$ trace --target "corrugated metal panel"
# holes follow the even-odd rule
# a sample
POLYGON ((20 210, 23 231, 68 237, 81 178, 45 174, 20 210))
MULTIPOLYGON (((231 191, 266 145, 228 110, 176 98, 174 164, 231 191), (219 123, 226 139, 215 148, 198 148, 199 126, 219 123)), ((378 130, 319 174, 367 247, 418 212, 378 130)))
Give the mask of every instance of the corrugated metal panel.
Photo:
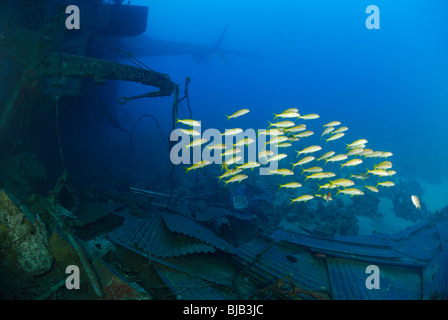
POLYGON ((371 235, 337 235, 332 239, 335 240, 345 242, 354 242, 358 244, 369 245, 389 247, 390 249, 395 243, 395 241, 391 240, 389 235, 381 234, 373 234, 371 235))
POLYGON ((364 260, 374 262, 379 262, 392 264, 415 265, 419 265, 419 262, 393 250, 387 246, 376 245, 376 246, 361 244, 354 242, 346 242, 313 236, 303 235, 286 232, 279 230, 275 230, 270 236, 276 241, 282 241, 294 244, 311 248, 315 251, 342 257, 352 257, 360 260, 364 260))
POLYGON ((170 268, 165 266, 159 265, 156 269, 159 276, 170 289, 176 299, 181 300, 224 300, 229 299, 229 295, 233 292, 231 287, 226 287, 210 282, 208 282, 203 279, 170 268))
POLYGON ((423 299, 427 300, 434 299, 446 299, 447 287, 447 254, 442 249, 441 245, 434 255, 430 262, 423 270, 423 299))
POLYGON ((235 259, 244 269, 249 267, 248 274, 259 285, 259 289, 274 284, 278 280, 286 276, 290 275, 296 284, 302 288, 310 291, 321 290, 328 290, 329 292, 330 287, 324 262, 322 259, 315 258, 312 254, 307 253, 300 249, 274 243, 258 238, 254 238, 243 246, 237 249, 235 253, 235 259))
POLYGON ((390 235, 390 238, 393 240, 400 240, 410 236, 411 235, 415 232, 425 227, 430 223, 431 223, 431 220, 425 220, 425 221, 405 229, 396 233, 390 235))
POLYGON ((423 227, 413 233, 412 236, 407 237, 400 240, 395 247, 396 251, 404 254, 409 257, 410 257, 424 261, 429 261, 438 248, 440 244, 440 239, 436 229, 432 228, 423 227))
POLYGON ((231 251, 232 249, 231 245, 217 235, 211 230, 188 218, 184 216, 177 214, 165 212, 162 212, 161 215, 167 226, 170 231, 189 236, 195 238, 211 245, 222 250, 226 250, 231 251))
POLYGON ((203 279, 209 282, 212 282, 226 286, 231 287, 235 276, 239 271, 229 256, 221 254, 208 254, 200 253, 202 254, 197 254, 172 258, 157 258, 157 262, 171 268, 203 279))
POLYGON ((149 258, 149 253, 157 257, 170 257, 183 255, 198 252, 213 252, 216 250, 210 245, 191 237, 169 231, 159 214, 156 213, 144 219, 127 216, 123 225, 119 228, 109 233, 110 240, 139 253, 149 258))
POLYGON ((367 289, 365 283, 369 274, 366 274, 366 267, 370 264, 363 262, 337 258, 327 258, 326 261, 333 294, 335 299, 340 300, 412 300, 421 299, 422 295, 422 281, 419 269, 378 265, 380 273, 380 289, 367 289))
POLYGON ((193 220, 198 221, 206 221, 215 220, 224 217, 232 215, 232 212, 229 210, 224 208, 212 206, 209 207, 205 209, 206 210, 194 212, 194 216, 192 218, 193 220))
POLYGON ((91 223, 96 221, 117 209, 120 205, 116 204, 102 203, 87 203, 81 205, 74 213, 80 220, 87 223, 91 223))
POLYGON ((423 290, 424 294, 423 299, 448 299, 448 227, 448 221, 434 223, 440 240, 440 246, 433 256, 431 260, 424 269, 423 274, 424 283, 423 290))
POLYGON ((439 277, 438 279, 441 285, 440 290, 442 299, 448 299, 448 220, 443 222, 437 222, 436 227, 438 231, 440 239, 441 239, 442 251, 440 259, 439 270, 439 277))

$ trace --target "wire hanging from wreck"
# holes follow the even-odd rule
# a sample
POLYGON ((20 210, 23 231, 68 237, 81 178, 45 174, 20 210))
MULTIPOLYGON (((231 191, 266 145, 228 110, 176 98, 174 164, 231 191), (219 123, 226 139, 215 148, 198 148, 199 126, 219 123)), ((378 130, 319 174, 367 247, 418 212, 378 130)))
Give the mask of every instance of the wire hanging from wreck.
POLYGON ((141 61, 133 56, 133 55, 120 48, 114 44, 110 41, 106 39, 102 36, 98 34, 84 25, 79 29, 99 41, 105 45, 111 48, 118 54, 124 58, 128 60, 135 65, 140 68, 145 68, 149 70, 154 71, 153 69, 152 69, 141 61))
MULTIPOLYGON (((62 150, 61 133, 59 119, 60 119, 59 114, 59 103, 61 98, 60 93, 59 87, 56 87, 55 101, 56 131, 57 140, 59 152, 60 157, 62 166, 64 170, 64 172, 68 172, 67 169, 65 160, 64 155, 62 150)), ((58 82, 60 81, 62 72, 61 73, 62 67, 62 45, 65 34, 65 28, 62 28, 61 37, 60 41, 58 42, 58 46, 59 60, 58 65, 57 78, 58 82)), ((72 211, 78 206, 80 202, 78 198, 74 192, 74 190, 71 185, 69 178, 67 174, 66 184, 67 188, 72 195, 75 203, 74 208, 72 208, 72 211)))
MULTIPOLYGON (((174 95, 173 105, 172 112, 172 130, 174 131, 176 128, 176 120, 178 116, 179 109, 180 103, 182 100, 186 99, 187 103, 188 111, 189 109, 190 118, 192 118, 192 112, 189 101, 189 94, 188 87, 191 81, 190 77, 187 75, 185 82, 184 96, 180 99, 178 98, 180 89, 179 90, 179 85, 176 84, 174 95)), ((175 165, 171 162, 170 178, 171 188, 170 195, 167 202, 166 207, 168 208, 170 204, 174 190, 174 177, 175 165)), ((176 197, 176 202, 178 198, 180 197, 176 197)))

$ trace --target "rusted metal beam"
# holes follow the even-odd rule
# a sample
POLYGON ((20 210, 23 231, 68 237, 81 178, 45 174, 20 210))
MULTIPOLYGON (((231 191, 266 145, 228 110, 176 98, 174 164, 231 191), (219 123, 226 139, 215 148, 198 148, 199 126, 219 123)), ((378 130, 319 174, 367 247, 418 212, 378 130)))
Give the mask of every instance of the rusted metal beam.
POLYGON ((0 114, 0 137, 6 131, 22 102, 22 97, 32 95, 44 77, 74 77, 91 78, 97 81, 116 80, 139 82, 159 89, 141 97, 171 96, 175 88, 175 84, 170 79, 168 75, 151 70, 99 59, 53 52, 56 43, 62 39, 61 35, 65 27, 64 20, 60 16, 37 32, 19 28, 12 23, 4 13, 0 12, 0 56, 5 56, 16 62, 23 70, 21 78, 0 114))

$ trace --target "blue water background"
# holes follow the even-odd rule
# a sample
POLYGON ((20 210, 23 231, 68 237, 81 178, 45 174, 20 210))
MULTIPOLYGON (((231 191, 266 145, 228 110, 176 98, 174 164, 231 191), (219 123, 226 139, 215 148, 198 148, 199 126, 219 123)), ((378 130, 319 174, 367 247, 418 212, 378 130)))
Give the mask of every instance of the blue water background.
MULTIPOLYGON (((131 4, 149 5, 148 35, 156 39, 195 43, 213 46, 225 26, 229 25, 222 48, 257 54, 262 58, 226 55, 224 59, 216 55, 209 55, 207 60, 199 63, 191 55, 148 57, 139 58, 153 69, 168 74, 180 87, 182 95, 186 75, 192 77, 189 89, 193 118, 202 121, 202 129, 216 128, 222 131, 226 128, 238 127, 260 129, 266 127, 274 114, 290 107, 298 107, 301 114, 316 113, 322 115, 314 131, 319 135, 322 124, 337 119, 350 128, 343 142, 348 143, 361 138, 367 139, 371 149, 394 152, 394 168, 399 174, 395 177, 416 177, 430 181, 443 181, 448 175, 448 134, 447 130, 448 108, 448 25, 446 21, 448 3, 442 0, 422 1, 287 1, 234 0, 220 1, 191 0, 187 1, 159 1, 131 1, 131 4), (367 5, 376 4, 380 10, 380 30, 368 30, 365 25, 367 5), (251 110, 250 114, 229 123, 224 115, 246 107, 251 110)), ((116 110, 124 127, 130 127, 141 114, 149 113, 157 117, 167 137, 171 130, 172 97, 137 100, 124 106, 116 106, 116 110)), ((135 152, 134 165, 143 168, 157 167, 157 163, 167 151, 160 141, 160 135, 152 120, 142 121, 135 135, 135 152)), ((119 85, 119 95, 130 96, 147 92, 147 87, 131 83, 119 85)), ((183 103, 179 116, 188 115, 187 104, 183 103)))

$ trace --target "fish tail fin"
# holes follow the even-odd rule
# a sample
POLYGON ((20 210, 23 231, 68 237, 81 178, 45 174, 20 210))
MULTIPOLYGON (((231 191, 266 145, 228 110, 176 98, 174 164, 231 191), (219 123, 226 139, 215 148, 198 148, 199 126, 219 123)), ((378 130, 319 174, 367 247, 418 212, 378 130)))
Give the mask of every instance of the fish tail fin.
POLYGON ((328 160, 329 159, 325 160, 325 164, 323 165, 326 165, 328 161, 328 160))
POLYGON ((227 117, 227 121, 228 119, 229 121, 231 116, 224 115, 227 117))
POLYGON ((274 120, 280 115, 273 113, 275 115, 274 120))
POLYGON ((304 174, 305 170, 306 169, 302 169, 302 173, 300 174, 304 174))
POLYGON ((292 166, 293 165, 292 169, 294 170, 294 169, 296 165, 296 164, 291 162, 292 166))
POLYGON ((341 170, 344 166, 344 164, 341 164, 341 168, 340 168, 341 170))
POLYGON ((176 117, 176 121, 175 124, 179 123, 180 122, 179 118, 176 117))
POLYGON ((289 199, 291 200, 290 205, 294 202, 295 199, 289 199))
POLYGON ((189 168, 185 168, 186 170, 185 174, 187 174, 191 169, 191 167, 187 167, 189 168))
POLYGON ((278 189, 282 188, 283 185, 279 184, 279 185, 278 189))
POLYGON ((323 186, 322 186, 318 184, 317 184, 319 188, 318 189, 318 193, 320 190, 323 186))
POLYGON ((270 124, 268 128, 272 126, 273 126, 273 122, 272 124, 269 120, 268 123, 270 124))
POLYGON ((338 189, 338 192, 335 194, 337 195, 342 192, 341 191, 341 190, 338 189))
POLYGON ((223 169, 228 173, 229 173, 228 165, 224 162, 223 161, 222 168, 223 169))
POLYGON ((305 181, 307 181, 307 179, 311 176, 306 176, 305 181))

